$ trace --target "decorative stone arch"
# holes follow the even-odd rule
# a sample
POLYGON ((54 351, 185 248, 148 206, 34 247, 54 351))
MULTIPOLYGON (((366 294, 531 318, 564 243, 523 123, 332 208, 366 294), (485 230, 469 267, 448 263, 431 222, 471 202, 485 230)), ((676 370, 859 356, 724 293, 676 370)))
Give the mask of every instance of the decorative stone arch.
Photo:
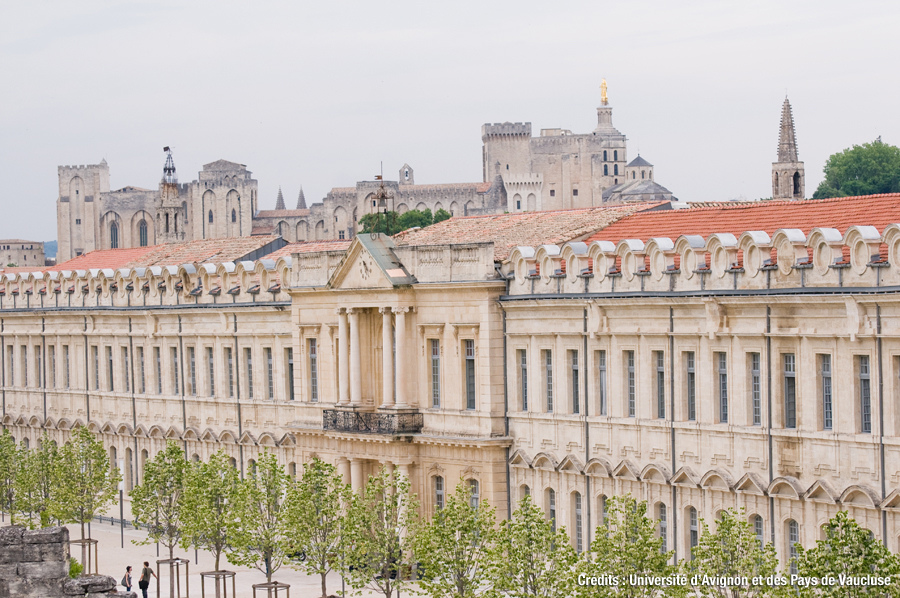
POLYGON ((580 242, 568 242, 562 247, 561 254, 561 259, 566 263, 566 275, 569 282, 575 282, 578 276, 582 276, 586 275, 592 271, 592 263, 589 257, 587 243, 580 242))
POLYGON ((87 427, 92 433, 97 434, 101 433, 101 426, 98 422, 92 421, 87 424, 87 427))
POLYGON ((701 488, 718 490, 731 492, 734 485, 733 479, 729 473, 720 469, 713 469, 704 474, 699 483, 701 488))
POLYGON ((615 253, 616 248, 615 244, 609 241, 597 240, 591 243, 588 248, 588 255, 593 265, 593 274, 596 281, 603 281, 615 267, 617 259, 615 253))
POLYGON ((769 486, 766 493, 773 496, 799 500, 803 494, 803 490, 798 480, 791 476, 787 476, 774 479, 769 486))
POLYGON ((133 432, 132 427, 125 423, 120 423, 116 429, 116 434, 120 436, 133 436, 133 432))
POLYGON ((238 438, 236 434, 230 430, 223 430, 218 437, 218 442, 225 444, 238 444, 238 438))
POLYGON ((741 477, 733 487, 734 487, 735 492, 741 493, 752 494, 763 496, 767 495, 767 485, 757 474, 750 472, 741 477))
POLYGON ((315 240, 324 240, 325 232, 324 220, 319 220, 315 226, 315 240))
POLYGON ((881 502, 876 492, 868 487, 860 485, 851 485, 846 488, 841 495, 839 501, 844 506, 855 506, 865 508, 875 508, 881 502))
POLYGON ((115 425, 110 422, 105 422, 100 429, 100 433, 114 436, 118 434, 115 425))
MULTIPOLYGON (((402 214, 408 211, 409 211, 409 206, 405 203, 401 203, 397 205, 395 210, 397 214, 402 214)), ((415 209, 419 209, 418 205, 415 209)), ((419 205, 423 205, 425 204, 421 204, 419 205)))
POLYGON ((650 238, 645 245, 644 251, 649 261, 651 276, 655 281, 660 281, 665 274, 677 271, 680 264, 679 257, 675 250, 675 244, 670 238, 664 237, 650 238))
POLYGON ((668 482, 671 477, 671 473, 668 468, 660 464, 651 463, 644 467, 639 476, 639 479, 643 482, 647 481, 662 484, 668 484, 668 482))
POLYGON ((532 461, 532 468, 537 469, 553 470, 554 471, 558 469, 558 464, 551 454, 541 452, 536 455, 532 461))
POLYGON ((845 231, 844 240, 850 251, 851 270, 858 275, 864 274, 870 263, 878 261, 881 243, 881 236, 874 226, 852 226, 845 231))
POLYGON ((181 432, 174 426, 170 426, 164 437, 168 440, 182 440, 183 438, 181 432))
POLYGON ((558 471, 580 474, 584 473, 584 466, 580 459, 576 455, 569 454, 559 463, 558 471))
POLYGON ((138 424, 133 433, 135 437, 147 438, 151 437, 149 431, 144 424, 138 424))
POLYGON ((804 500, 828 504, 835 504, 839 499, 839 495, 825 480, 816 480, 803 495, 804 500))
POLYGON ((295 237, 296 241, 309 241, 309 225, 307 220, 300 220, 296 225, 295 233, 295 237))
POLYGON ((38 429, 43 428, 43 423, 41 417, 36 415, 32 415, 28 421, 28 427, 38 429))
POLYGON ((523 284, 527 278, 534 276, 537 272, 535 254, 534 248, 525 246, 516 246, 510 254, 509 261, 517 283, 523 284))
POLYGON ((723 278, 730 270, 741 268, 743 264, 741 262, 737 238, 732 233, 716 233, 707 238, 706 249, 710 256, 710 268, 714 276, 718 278, 723 278))
POLYGON ((256 442, 259 446, 272 448, 276 448, 278 445, 278 443, 272 434, 268 432, 263 432, 259 437, 256 442))
POLYGON ((206 428, 200 436, 200 442, 215 443, 219 442, 219 439, 215 433, 211 428, 206 428))
POLYGON ((243 433, 238 441, 239 444, 253 446, 257 445, 257 441, 253 434, 248 431, 243 432, 243 433))
POLYGON ((687 279, 692 278, 700 266, 705 263, 705 251, 706 243, 702 236, 698 235, 681 235, 675 242, 675 251, 679 256, 680 269, 683 277, 687 279))
POLYGON ((525 453, 520 448, 511 455, 508 462, 510 466, 514 467, 525 468, 532 468, 531 461, 527 457, 525 453))
POLYGON ((604 459, 595 457, 588 461, 584 469, 586 474, 596 477, 603 477, 612 478, 612 470, 610 464, 604 459))
POLYGON ((687 466, 683 466, 671 477, 671 484, 684 487, 695 488, 699 488, 699 479, 690 467, 687 466))
POLYGON ((189 427, 183 432, 182 439, 186 441, 193 441, 195 442, 200 441, 200 435, 199 430, 195 427, 189 427))
POLYGON ((640 471, 630 459, 623 459, 612 471, 613 476, 620 478, 639 480, 640 478, 640 471))
POLYGON ((150 427, 147 433, 148 438, 160 440, 166 440, 166 433, 164 429, 158 425, 154 425, 150 427))
POLYGON ((464 215, 468 216, 470 211, 475 209, 477 207, 474 201, 470 200, 464 205, 464 215))
POLYGON ((452 201, 454 202, 451 202, 449 210, 451 214, 451 216, 460 216, 459 209, 459 205, 456 201, 452 201))
POLYGON ((843 248, 844 244, 842 235, 838 229, 818 227, 811 230, 810 234, 807 240, 807 246, 812 252, 812 260, 813 266, 817 274, 822 275, 827 274, 831 266, 843 260, 843 248))
POLYGON ((635 275, 645 273, 648 267, 645 250, 645 244, 640 239, 623 239, 617 244, 615 253, 621 262, 621 271, 625 280, 631 281, 635 275))
POLYGON ((807 249, 807 240, 805 235, 801 229, 778 229, 772 237, 772 244, 776 251, 776 260, 779 272, 782 276, 786 276, 790 274, 795 266, 808 264, 809 256, 807 249))

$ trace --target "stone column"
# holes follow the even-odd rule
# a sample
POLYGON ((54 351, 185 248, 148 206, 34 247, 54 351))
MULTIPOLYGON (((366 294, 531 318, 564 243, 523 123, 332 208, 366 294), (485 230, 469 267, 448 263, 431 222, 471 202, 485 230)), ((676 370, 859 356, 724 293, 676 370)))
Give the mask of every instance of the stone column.
POLYGON ((363 479, 363 460, 356 458, 349 458, 350 466, 351 487, 354 492, 360 492, 363 488, 365 483, 363 479))
MULTIPOLYGON (((400 463, 396 465, 398 486, 401 479, 406 480, 408 483, 410 480, 410 465, 406 463, 400 463)), ((408 489, 406 498, 399 505, 398 519, 401 523, 405 516, 407 507, 408 497, 412 495, 413 491, 411 485, 408 489)), ((401 536, 405 538, 408 532, 407 528, 402 528, 401 536)), ((399 497, 398 500, 402 500, 399 497)))
POLYGON ((349 371, 348 348, 348 319, 346 311, 342 308, 338 308, 337 312, 339 316, 338 350, 339 390, 338 404, 345 405, 349 403, 349 371))
POLYGON ((412 368, 407 368, 407 361, 409 358, 407 347, 407 337, 406 314, 410 309, 406 307, 394 308, 394 312, 396 316, 396 375, 397 385, 396 392, 396 407, 401 408, 405 408, 409 406, 409 402, 407 398, 408 376, 408 369, 411 373, 412 368))
POLYGON ((350 461, 346 457, 342 457, 337 460, 336 466, 338 474, 339 474, 344 484, 350 483, 351 481, 350 461))
POLYGON ((349 370, 350 390, 350 406, 361 406, 361 361, 360 342, 359 319, 359 309, 347 308, 347 312, 349 316, 350 358, 349 370))
POLYGON ((394 403, 394 385, 393 342, 393 327, 390 307, 379 308, 383 319, 383 337, 382 341, 383 347, 382 355, 383 383, 382 407, 393 407, 394 403))

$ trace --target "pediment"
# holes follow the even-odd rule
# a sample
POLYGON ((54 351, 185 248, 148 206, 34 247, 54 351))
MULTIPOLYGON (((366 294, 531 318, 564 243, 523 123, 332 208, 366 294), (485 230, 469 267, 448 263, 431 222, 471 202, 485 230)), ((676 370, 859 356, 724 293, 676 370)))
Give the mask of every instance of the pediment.
POLYGON ((361 234, 356 237, 331 276, 328 286, 333 289, 388 289, 400 285, 407 285, 415 282, 415 278, 410 275, 393 251, 394 243, 388 236, 361 234))

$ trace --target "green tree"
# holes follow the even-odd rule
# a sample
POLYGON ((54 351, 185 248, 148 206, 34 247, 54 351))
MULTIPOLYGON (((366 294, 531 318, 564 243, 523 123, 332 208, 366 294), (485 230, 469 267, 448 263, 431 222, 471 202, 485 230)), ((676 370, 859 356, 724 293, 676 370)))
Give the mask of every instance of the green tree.
POLYGON ((577 557, 564 528, 554 529, 554 525, 532 501, 530 496, 525 496, 513 514, 512 518, 502 523, 494 546, 487 555, 488 575, 494 586, 485 594, 492 597, 507 596, 518 598, 561 598, 570 596, 574 586, 573 570, 577 557))
POLYGON ((577 572, 591 577, 605 575, 617 576, 619 582, 618 586, 578 586, 575 594, 580 598, 597 597, 650 598, 661 596, 676 596, 684 593, 682 586, 643 585, 631 584, 627 582, 630 575, 657 577, 675 576, 678 572, 677 566, 671 564, 672 552, 663 551, 663 538, 658 536, 654 521, 647 516, 647 503, 639 502, 629 495, 611 497, 607 502, 607 513, 605 526, 598 527, 590 549, 578 561, 577 572))
POLYGON ((15 515, 17 507, 16 494, 17 485, 16 481, 19 470, 20 452, 14 439, 7 428, 0 435, 0 510, 10 514, 10 523, 15 525, 15 515))
MULTIPOLYGON (((121 476, 119 470, 110 466, 104 445, 87 427, 82 426, 73 431, 68 442, 58 449, 58 456, 53 476, 55 484, 59 484, 62 489, 59 493, 53 509, 61 523, 76 523, 80 525, 82 545, 82 563, 88 563, 87 546, 84 542, 86 526, 96 515, 103 512, 115 499, 121 476)), ((93 568, 98 569, 95 562, 93 568)))
POLYGON ((433 222, 435 224, 451 218, 452 217, 451 213, 441 208, 434 213, 433 222))
POLYGON ((188 466, 183 449, 175 442, 169 441, 164 449, 145 465, 142 483, 129 492, 132 499, 132 512, 135 522, 148 527, 148 536, 144 540, 132 542, 145 545, 153 543, 160 543, 168 549, 170 559, 174 559, 174 548, 182 539, 184 532, 184 520, 186 512, 183 503, 185 477, 188 466))
MULTIPOLYGON (((725 577, 735 580, 748 579, 758 576, 766 577, 779 574, 778 561, 775 548, 771 543, 763 545, 755 533, 751 524, 742 509, 729 509, 722 512, 721 518, 716 521, 716 531, 711 533, 704 520, 698 545, 693 549, 694 560, 687 564, 693 572, 700 576, 725 577)), ((784 587, 747 583, 736 583, 726 586, 701 585, 695 588, 701 595, 719 598, 755 598, 785 596, 791 595, 784 587)))
MULTIPOLYGON (((208 462, 190 463, 184 473, 184 486, 181 504, 181 513, 190 514, 182 517, 182 530, 181 547, 187 549, 190 545, 209 551, 215 559, 215 570, 220 571, 220 557, 230 545, 235 534, 241 523, 241 502, 243 495, 239 473, 236 468, 229 463, 229 457, 219 450, 211 456, 208 462)), ((219 596, 218 584, 216 595, 219 596)))
POLYGON ((22 451, 21 468, 16 482, 19 489, 16 494, 20 497, 18 508, 28 521, 30 527, 49 527, 52 518, 58 518, 59 509, 58 502, 61 488, 65 488, 65 480, 57 480, 59 453, 57 443, 44 434, 37 449, 22 451))
POLYGON ((480 501, 474 509, 471 504, 473 490, 470 485, 461 480, 454 493, 448 498, 444 507, 436 512, 431 520, 420 528, 415 536, 414 553, 422 568, 420 585, 429 595, 439 597, 476 598, 488 581, 485 560, 486 555, 493 546, 496 534, 496 511, 484 501, 480 501))
POLYGON ((285 516, 284 504, 290 481, 275 455, 267 450, 259 458, 256 469, 242 483, 244 495, 241 501, 239 532, 235 534, 231 552, 228 553, 228 560, 233 564, 254 567, 266 575, 267 582, 271 582, 274 574, 286 561, 290 547, 285 516))
POLYGON ((293 565, 311 575, 319 575, 321 579, 321 589, 323 598, 327 596, 326 577, 328 573, 339 566, 343 547, 346 507, 350 499, 350 490, 332 465, 315 458, 312 462, 305 465, 301 479, 289 491, 285 506, 286 514, 285 518, 292 552, 302 552, 307 558, 293 565))
POLYGON ((900 596, 900 557, 891 553, 881 541, 874 538, 871 532, 863 528, 845 511, 839 511, 824 527, 825 539, 817 541, 816 546, 806 550, 798 546, 797 568, 799 576, 816 578, 831 577, 837 581, 832 585, 822 585, 802 589, 801 594, 808 597, 836 598, 893 597, 900 596), (852 578, 871 576, 890 577, 889 585, 881 587, 868 583, 854 585, 841 583, 841 576, 852 578))
POLYGON ((879 138, 872 142, 854 146, 841 152, 831 155, 824 166, 824 179, 814 193, 813 198, 839 197, 900 192, 900 147, 883 143, 879 138))
POLYGON ((425 227, 431 225, 433 221, 433 217, 430 209, 427 208, 421 211, 416 209, 409 210, 400 215, 397 220, 400 230, 404 230, 415 227, 425 227))
POLYGON ((352 544, 348 547, 345 571, 353 588, 357 590, 367 588, 389 598, 408 585, 403 564, 404 554, 409 552, 416 523, 418 505, 414 497, 410 495, 410 485, 408 479, 396 470, 390 474, 383 468, 377 476, 371 476, 361 492, 353 495, 348 513, 347 532, 352 544))
POLYGON ((423 210, 409 210, 401 214, 391 211, 367 214, 358 220, 363 233, 381 233, 392 235, 413 227, 423 227, 428 226, 434 222, 430 208, 423 210))

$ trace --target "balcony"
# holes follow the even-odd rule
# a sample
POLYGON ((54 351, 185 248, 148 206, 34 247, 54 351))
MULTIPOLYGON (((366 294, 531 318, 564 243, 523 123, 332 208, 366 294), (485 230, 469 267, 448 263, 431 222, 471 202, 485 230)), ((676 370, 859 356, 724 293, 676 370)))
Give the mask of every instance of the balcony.
POLYGON ((350 410, 324 410, 323 415, 323 426, 325 430, 370 434, 399 435, 414 434, 420 432, 424 424, 423 419, 423 414, 414 410, 387 412, 360 411, 350 410))

